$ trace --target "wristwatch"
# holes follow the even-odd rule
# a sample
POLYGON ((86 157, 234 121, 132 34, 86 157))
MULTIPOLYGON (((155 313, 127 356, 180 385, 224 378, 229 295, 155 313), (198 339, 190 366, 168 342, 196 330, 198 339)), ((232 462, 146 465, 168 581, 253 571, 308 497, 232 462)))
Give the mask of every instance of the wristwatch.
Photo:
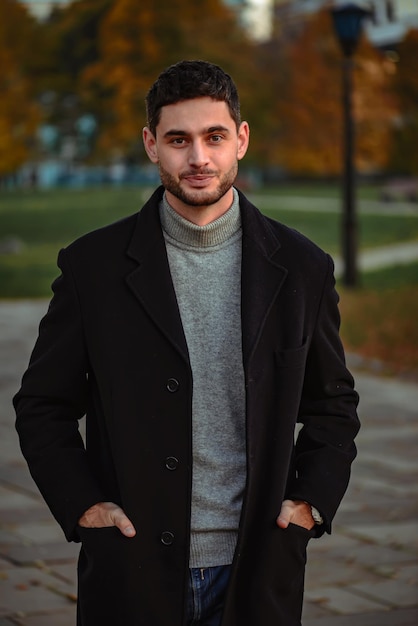
POLYGON ((310 505, 311 507, 311 514, 314 521, 316 525, 322 525, 324 520, 319 512, 314 506, 310 505))

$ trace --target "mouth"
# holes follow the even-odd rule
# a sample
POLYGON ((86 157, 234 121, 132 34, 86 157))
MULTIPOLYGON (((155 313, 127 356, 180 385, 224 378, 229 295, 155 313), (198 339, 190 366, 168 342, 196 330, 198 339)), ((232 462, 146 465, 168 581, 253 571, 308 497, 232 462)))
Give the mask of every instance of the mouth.
POLYGON ((199 175, 188 176, 184 176, 184 180, 185 180, 191 185, 194 187, 203 187, 209 183, 213 180, 213 176, 208 176, 205 174, 197 174, 199 175))
POLYGON ((210 173, 203 173, 197 174, 193 173, 189 173, 182 176, 181 178, 186 181, 190 185, 194 187, 203 187, 211 183, 215 176, 214 174, 210 173))

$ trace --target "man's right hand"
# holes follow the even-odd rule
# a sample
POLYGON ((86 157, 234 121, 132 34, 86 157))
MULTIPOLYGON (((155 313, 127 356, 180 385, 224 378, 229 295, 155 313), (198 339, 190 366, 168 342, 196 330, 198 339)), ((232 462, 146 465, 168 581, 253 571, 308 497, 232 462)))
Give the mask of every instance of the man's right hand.
POLYGON ((85 512, 78 522, 81 527, 92 528, 117 527, 125 537, 135 537, 136 531, 132 523, 121 508, 112 502, 102 502, 94 505, 85 512))

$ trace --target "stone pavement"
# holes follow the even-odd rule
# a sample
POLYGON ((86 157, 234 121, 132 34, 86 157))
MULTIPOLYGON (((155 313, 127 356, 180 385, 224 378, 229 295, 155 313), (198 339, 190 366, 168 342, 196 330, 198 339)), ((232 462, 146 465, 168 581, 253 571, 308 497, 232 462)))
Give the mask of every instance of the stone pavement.
MULTIPOLYGON (((309 551, 303 626, 418 626, 418 529, 417 523, 418 465, 418 386, 412 383, 378 377, 362 372, 355 372, 361 397, 360 414, 363 426, 358 439, 359 455, 354 465, 351 484, 335 521, 333 534, 310 543, 309 551)), ((32 482, 18 448, 11 397, 17 389, 36 335, 38 321, 46 308, 46 301, 0 302, 0 626, 75 626, 75 576, 77 546, 67 544, 32 482)))

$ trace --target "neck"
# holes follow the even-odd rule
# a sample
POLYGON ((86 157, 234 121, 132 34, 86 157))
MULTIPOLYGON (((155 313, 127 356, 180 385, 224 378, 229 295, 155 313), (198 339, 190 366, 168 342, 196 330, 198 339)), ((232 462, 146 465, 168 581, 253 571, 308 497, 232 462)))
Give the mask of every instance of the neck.
POLYGON ((165 234, 171 238, 179 247, 184 246, 190 249, 203 248, 214 248, 222 245, 229 240, 239 232, 241 227, 241 222, 238 191, 233 190, 233 202, 227 212, 212 222, 203 226, 195 224, 183 217, 171 207, 165 195, 163 197, 159 207, 161 223, 165 234))
POLYGON ((198 206, 188 205, 166 190, 166 197, 169 204, 180 216, 194 224, 200 226, 204 226, 214 221, 226 213, 231 206, 234 198, 233 188, 231 187, 217 203, 205 206, 198 206))

